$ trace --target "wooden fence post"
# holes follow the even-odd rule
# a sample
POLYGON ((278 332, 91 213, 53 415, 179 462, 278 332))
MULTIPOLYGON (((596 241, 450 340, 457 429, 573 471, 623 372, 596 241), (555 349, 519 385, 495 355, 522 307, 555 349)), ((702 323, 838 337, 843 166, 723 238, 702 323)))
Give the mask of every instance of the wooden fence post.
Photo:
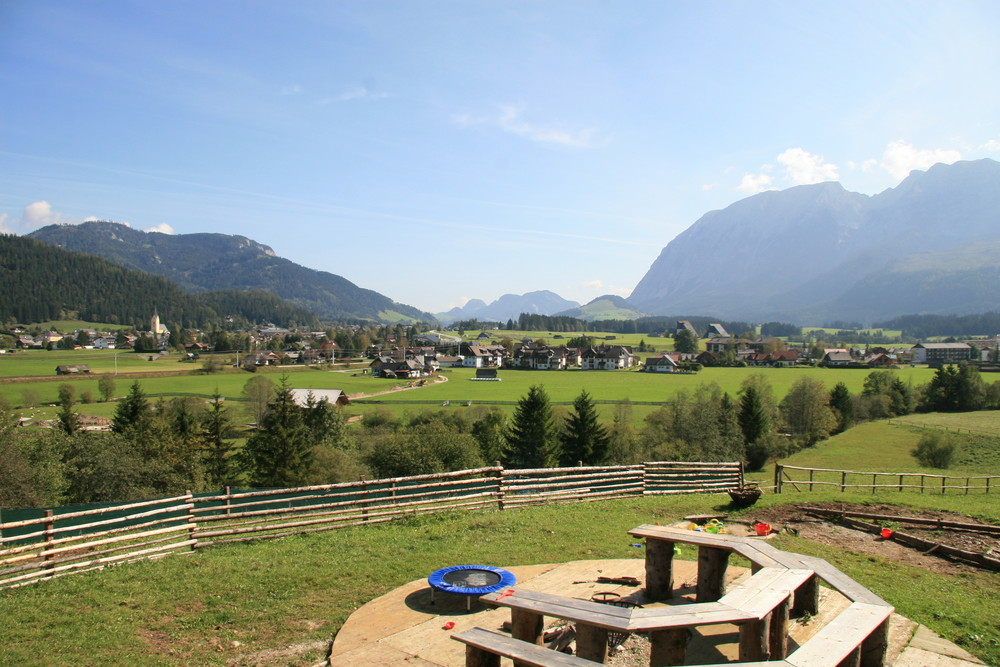
POLYGON ((360 475, 360 483, 361 501, 359 504, 362 511, 362 522, 368 522, 368 495, 365 475, 360 475))
POLYGON ((810 468, 809 473, 809 491, 811 492, 813 491, 814 483, 813 485, 814 479, 814 470, 810 468))
POLYGON ((230 499, 231 491, 231 487, 227 485, 224 487, 225 501, 225 515, 228 517, 231 513, 231 504, 230 499))
POLYGON ((191 549, 194 552, 197 548, 197 528, 196 517, 194 513, 194 500, 191 490, 186 490, 186 495, 185 502, 187 506, 186 514, 187 516, 188 531, 189 539, 192 540, 191 549))
POLYGON ((872 490, 872 494, 876 494, 877 480, 877 474, 876 472, 873 476, 872 490))
MULTIPOLYGON (((54 539, 54 521, 52 518, 54 515, 54 510, 48 509, 44 511, 44 516, 47 520, 45 523, 45 538, 44 536, 45 545, 43 548, 43 553, 51 549, 51 543, 54 539)), ((45 555, 43 560, 48 561, 52 559, 53 555, 45 555)), ((51 568, 51 565, 47 565, 46 569, 51 568)))
POLYGON ((504 469, 500 461, 495 461, 494 465, 497 470, 496 477, 496 491, 498 510, 503 512, 505 508, 504 497, 504 490, 503 486, 504 482, 504 469))
POLYGON ((840 490, 842 493, 845 492, 846 486, 846 477, 847 473, 846 471, 842 471, 841 475, 841 479, 840 490))
POLYGON ((778 494, 782 493, 782 477, 783 469, 782 465, 775 463, 775 472, 774 476, 775 486, 775 492, 778 494))

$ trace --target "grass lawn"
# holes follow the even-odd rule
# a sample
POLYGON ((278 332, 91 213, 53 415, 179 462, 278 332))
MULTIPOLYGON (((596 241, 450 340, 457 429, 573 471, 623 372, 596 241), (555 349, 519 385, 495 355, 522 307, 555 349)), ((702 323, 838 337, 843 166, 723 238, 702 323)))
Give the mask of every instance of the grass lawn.
MULTIPOLYGON (((251 664, 253 652, 331 638, 353 610, 375 597, 444 566, 462 562, 486 562, 504 566, 604 558, 642 558, 626 531, 642 523, 669 523, 689 513, 715 512, 727 506, 727 495, 646 498, 498 511, 456 512, 367 527, 208 549, 197 554, 133 564, 0 592, 0 612, 6 620, 0 633, 0 664, 124 664, 128 665, 251 664)), ((997 583, 995 574, 941 575, 848 551, 835 551, 789 536, 780 536, 775 546, 822 556, 896 606, 900 612, 959 643, 991 665, 1000 662, 1000 607, 996 606, 997 583)), ((887 501, 881 494, 816 494, 810 500, 887 501)), ((929 498, 907 494, 903 502, 929 503, 942 509, 958 509, 959 497, 929 498)), ((981 512, 1000 522, 1000 509, 980 495, 981 512)), ((318 649, 284 664, 312 664, 323 657, 318 649)), ((765 495, 760 504, 784 504, 797 497, 765 495)), ((683 547, 681 558, 695 559, 696 551, 683 547)))

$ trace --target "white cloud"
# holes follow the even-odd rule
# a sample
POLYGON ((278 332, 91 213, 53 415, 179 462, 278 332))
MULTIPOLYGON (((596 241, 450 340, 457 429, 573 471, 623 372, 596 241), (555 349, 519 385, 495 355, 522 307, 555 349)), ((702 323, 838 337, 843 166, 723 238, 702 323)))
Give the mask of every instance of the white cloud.
POLYGON ((1000 140, 992 139, 981 145, 983 146, 979 148, 986 150, 995 152, 1000 151, 1000 140))
POLYGON ((477 125, 493 125, 506 132, 542 144, 559 145, 574 148, 593 148, 597 146, 596 128, 586 128, 573 130, 552 126, 546 126, 528 122, 522 119, 523 107, 515 105, 502 105, 497 116, 475 116, 465 113, 452 115, 452 121, 461 126, 466 127, 477 125))
POLYGON ((145 229, 142 231, 149 232, 153 232, 165 234, 172 235, 176 233, 174 229, 170 225, 166 223, 161 223, 161 224, 151 227, 145 229))
POLYGON ((761 173, 762 174, 745 174, 740 184, 737 189, 750 194, 754 194, 768 190, 776 189, 772 185, 772 178, 770 175, 761 173))
POLYGON ((51 224, 58 224, 62 218, 61 214, 52 210, 52 206, 46 201, 37 201, 25 206, 22 218, 23 223, 29 225, 43 226, 51 224))
POLYGON ((6 222, 9 217, 8 213, 0 214, 0 233, 5 234, 13 234, 16 232, 7 226, 6 222))
POLYGON ((831 180, 835 180, 839 178, 837 166, 831 163, 827 163, 822 156, 812 154, 799 147, 788 149, 777 156, 777 161, 786 166, 786 176, 794 185, 812 184, 831 180))
POLYGON ((883 168, 898 179, 906 178, 912 170, 924 170, 937 163, 943 163, 950 164, 961 159, 961 153, 953 149, 917 149, 904 140, 897 140, 887 145, 880 164, 883 168))
POLYGON ((878 164, 878 160, 874 159, 868 159, 861 162, 849 161, 847 163, 848 168, 854 170, 859 169, 864 172, 868 172, 875 168, 878 164))
POLYGON ((580 284, 581 287, 589 289, 601 289, 603 286, 603 282, 599 279, 590 280, 584 281, 580 284))

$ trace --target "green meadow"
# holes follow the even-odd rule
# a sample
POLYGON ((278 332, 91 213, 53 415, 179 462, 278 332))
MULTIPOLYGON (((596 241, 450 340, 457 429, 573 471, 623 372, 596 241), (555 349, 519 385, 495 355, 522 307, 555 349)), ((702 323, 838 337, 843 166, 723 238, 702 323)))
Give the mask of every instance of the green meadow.
MULTIPOLYGON (((351 395, 388 393, 359 401, 346 410, 351 414, 362 414, 380 408, 397 414, 440 408, 448 401, 450 411, 495 402, 514 404, 534 385, 542 385, 554 403, 570 404, 584 389, 596 400, 616 403, 627 399, 635 403, 662 403, 680 391, 695 391, 701 384, 714 383, 734 397, 747 377, 760 374, 766 377, 779 401, 798 378, 807 376, 819 379, 829 388, 843 381, 854 394, 861 392, 868 371, 855 369, 799 368, 706 368, 696 374, 655 374, 632 370, 610 371, 587 371, 573 369, 563 371, 499 370, 501 381, 474 381, 475 370, 464 368, 447 368, 424 386, 404 391, 390 391, 411 382, 375 378, 363 372, 366 362, 346 368, 280 366, 258 370, 277 382, 286 375, 292 388, 340 389, 351 395)), ((243 387, 253 374, 223 366, 219 373, 201 373, 203 358, 192 362, 177 354, 154 356, 108 350, 78 350, 74 351, 30 351, 0 356, 0 396, 13 406, 25 406, 29 401, 42 406, 57 402, 59 384, 72 384, 80 397, 85 391, 98 399, 98 374, 114 374, 117 355, 116 397, 125 395, 135 380, 150 397, 211 396, 217 391, 228 400, 240 400, 243 387), (64 364, 89 364, 93 373, 83 376, 56 376, 55 367, 64 364), (11 380, 27 376, 38 377, 36 381, 11 380)), ((894 372, 905 382, 917 385, 929 382, 934 372, 926 367, 904 367, 894 372)), ((105 417, 114 409, 97 403, 79 406, 79 412, 105 417)), ((656 406, 633 405, 633 419, 638 422, 656 406)), ((611 419, 616 406, 607 403, 598 405, 604 418, 611 419)), ((231 355, 219 355, 227 363, 231 355)), ((501 408, 512 412, 513 404, 501 408)))

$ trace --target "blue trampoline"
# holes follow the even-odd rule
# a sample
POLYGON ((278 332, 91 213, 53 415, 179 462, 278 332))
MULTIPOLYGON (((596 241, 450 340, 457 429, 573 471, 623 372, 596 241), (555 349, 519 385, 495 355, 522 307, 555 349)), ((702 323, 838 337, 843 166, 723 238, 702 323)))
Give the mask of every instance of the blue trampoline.
POLYGON ((487 594, 515 584, 517 579, 514 574, 506 570, 496 567, 481 565, 459 565, 440 569, 432 573, 427 579, 432 591, 432 604, 435 591, 441 591, 466 596, 467 610, 471 609, 472 598, 487 594))

